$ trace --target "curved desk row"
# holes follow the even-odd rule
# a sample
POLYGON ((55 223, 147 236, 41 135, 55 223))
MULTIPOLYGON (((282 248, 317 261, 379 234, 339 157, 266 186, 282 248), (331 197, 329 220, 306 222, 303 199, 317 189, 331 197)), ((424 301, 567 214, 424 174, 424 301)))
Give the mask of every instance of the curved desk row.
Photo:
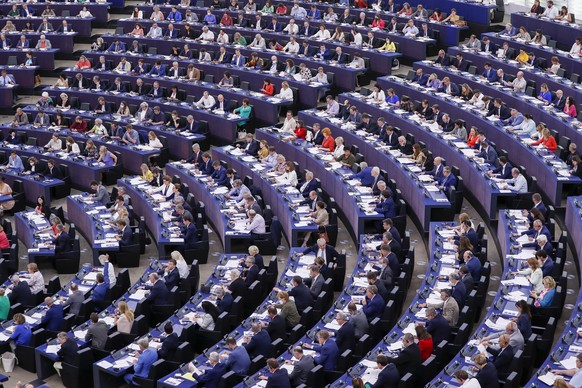
MULTIPOLYGON (((138 288, 143 287, 148 280, 149 274, 163 270, 162 264, 157 260, 151 260, 150 264, 145 270, 142 276, 117 300, 98 314, 100 321, 105 323, 109 334, 116 330, 114 315, 118 301, 125 301, 131 310, 135 311, 137 306, 143 299, 143 292, 139 292, 138 288)), ((35 349, 35 357, 37 368, 37 374, 40 379, 44 379, 56 373, 56 371, 53 366, 54 362, 59 360, 56 351, 55 345, 58 345, 58 340, 54 338, 35 349)), ((76 342, 79 350, 88 346, 91 344, 91 340, 88 341, 84 338, 92 321, 88 321, 74 327, 67 332, 68 338, 76 342)), ((97 270, 91 274, 96 276, 97 270)), ((97 272, 103 272, 102 270, 97 272)))
POLYGON ((545 17, 541 18, 531 14, 522 12, 511 13, 511 22, 514 27, 519 28, 522 26, 526 27, 527 31, 535 31, 541 28, 543 31, 544 35, 549 35, 560 44, 564 45, 564 50, 570 51, 571 46, 580 35, 580 28, 579 24, 573 23, 571 24, 563 21, 555 20, 551 20, 545 17))
MULTIPOLYGON (((547 359, 542 363, 537 372, 529 381, 525 386, 533 388, 534 387, 544 388, 553 386, 556 375, 548 372, 553 369, 558 370, 576 368, 571 366, 574 357, 581 353, 582 339, 579 334, 580 327, 582 323, 582 293, 579 293, 577 300, 569 319, 565 323, 565 327, 560 339, 557 340, 547 359)), ((581 201, 582 197, 569 197, 567 203, 565 220, 575 256, 573 260, 577 260, 576 266, 579 271, 582 260, 582 217, 580 213, 582 206, 581 201)))
POLYGON ((19 88, 28 90, 34 88, 34 76, 39 70, 40 66, 29 66, 25 67, 21 66, 14 66, 0 66, 0 71, 5 70, 7 71, 7 74, 13 75, 15 80, 16 84, 18 84, 19 88))
POLYGON ((27 205, 35 207, 37 202, 37 198, 44 195, 45 203, 51 204, 52 197, 51 192, 54 188, 65 185, 64 180, 53 178, 48 178, 38 174, 20 174, 10 169, 0 172, 0 174, 5 180, 8 185, 14 188, 14 181, 19 180, 22 182, 23 192, 24 193, 27 205))
MULTIPOLYGON (((226 46, 226 49, 229 54, 234 54, 235 49, 240 49, 242 55, 249 59, 252 53, 257 52, 260 58, 269 60, 275 54, 281 63, 288 59, 298 62, 303 62, 310 68, 323 67, 326 73, 332 72, 335 76, 334 84, 342 90, 354 90, 357 84, 357 76, 362 73, 362 69, 351 68, 344 65, 340 65, 334 64, 329 61, 319 61, 312 58, 301 57, 297 55, 287 54, 281 51, 267 50, 256 50, 240 46, 230 45, 226 46)), ((115 39, 119 39, 119 41, 125 43, 126 47, 130 47, 132 42, 135 40, 150 47, 156 47, 159 54, 170 55, 172 44, 182 48, 184 44, 189 44, 190 48, 199 49, 203 48, 208 51, 218 51, 220 46, 215 43, 201 43, 197 41, 188 39, 173 39, 169 40, 138 37, 131 35, 116 35, 104 34, 102 36, 107 44, 111 44, 115 39)), ((396 57, 401 54, 395 54, 396 57)))
POLYGON ((499 35, 492 33, 482 34, 482 37, 487 36, 492 44, 495 44, 501 47, 506 42, 510 43, 509 46, 517 49, 520 47, 525 47, 527 52, 532 52, 537 58, 546 58, 549 67, 551 64, 549 59, 553 56, 557 56, 561 67, 566 70, 568 76, 574 73, 578 74, 580 71, 580 67, 582 63, 582 59, 569 56, 568 53, 563 54, 555 51, 548 46, 544 46, 533 44, 528 44, 524 42, 520 42, 507 36, 499 35))
MULTIPOLYGON (((118 106, 123 100, 129 105, 134 104, 138 106, 143 102, 149 103, 150 108, 159 105, 165 112, 176 110, 179 116, 185 116, 192 115, 195 120, 207 122, 210 136, 213 141, 231 143, 237 139, 237 123, 243 119, 239 118, 231 118, 222 114, 215 113, 200 109, 196 109, 189 103, 181 102, 177 103, 159 99, 153 99, 142 96, 132 96, 127 93, 117 94, 102 91, 98 92, 94 90, 64 89, 46 88, 42 90, 48 91, 54 101, 63 92, 67 93, 69 97, 77 97, 80 102, 86 102, 95 107, 99 97, 103 96, 107 102, 113 102, 118 106)), ((183 144, 188 144, 185 140, 183 144)))
MULTIPOLYGON (((62 26, 62 21, 66 20, 68 23, 68 28, 78 33, 80 37, 91 37, 91 30, 92 24, 96 21, 95 17, 82 18, 74 16, 70 17, 57 16, 55 17, 46 17, 54 29, 54 31, 58 31, 62 26)), ((25 27, 26 23, 30 22, 36 31, 42 23, 44 18, 40 16, 32 16, 34 17, 16 18, 11 18, 3 19, 7 22, 1 24, 0 27, 4 27, 8 21, 11 21, 18 31, 11 33, 5 33, 9 40, 12 35, 13 46, 17 45, 15 41, 19 39, 20 34, 30 34, 27 32, 20 31, 25 27)))
MULTIPOLYGON (((155 132, 157 136, 165 138, 170 153, 170 157, 176 159, 187 159, 190 155, 192 151, 192 145, 195 143, 201 143, 205 141, 206 137, 200 134, 171 129, 163 125, 146 125, 134 123, 131 116, 126 117, 113 114, 97 114, 93 112, 83 111, 76 109, 72 109, 66 110, 54 108, 49 108, 44 110, 45 114, 54 116, 59 112, 63 113, 63 116, 69 118, 73 122, 76 116, 80 116, 85 120, 93 122, 97 118, 103 119, 104 124, 110 124, 115 122, 123 126, 131 123, 134 129, 138 131, 143 138, 147 138, 148 132, 151 131, 155 132)), ((115 143, 109 139, 90 136, 97 146, 104 145, 109 149, 125 155, 122 159, 124 170, 131 174, 142 174, 138 164, 135 162, 134 157, 140 158, 147 163, 147 153, 152 155, 160 152, 149 151, 144 149, 136 150, 119 143, 115 143)), ((25 126, 18 126, 19 131, 22 127, 28 132, 32 133, 40 139, 43 138, 40 145, 48 143, 50 137, 45 129, 30 128, 25 126)), ((38 110, 35 105, 30 105, 23 108, 24 112, 29 115, 29 120, 33 121, 38 110)), ((62 128, 59 133, 71 135, 78 140, 86 141, 88 138, 78 133, 71 133, 67 128, 62 128)), ((88 125, 89 130, 92 126, 88 125)))
MULTIPOLYGON (((195 318, 195 314, 203 314, 201 303, 205 300, 210 300, 215 303, 215 292, 212 286, 219 285, 225 286, 230 280, 230 270, 240 268, 240 261, 246 256, 242 255, 221 255, 212 274, 197 293, 190 298, 186 304, 179 309, 166 320, 146 334, 138 337, 130 345, 115 351, 111 355, 93 364, 94 387, 117 386, 123 385, 123 377, 132 368, 135 350, 139 349, 137 342, 143 338, 147 338, 151 346, 157 349, 162 345, 158 340, 164 336, 163 327, 168 322, 172 323, 174 332, 180 337, 182 342, 192 335, 194 330, 201 330, 198 325, 199 320, 195 318)), ((130 290, 129 298, 133 298, 136 294, 130 290)))
POLYGON ((37 65, 40 70, 45 71, 54 71, 55 67, 55 59, 56 53, 60 52, 60 50, 55 48, 45 50, 29 49, 23 50, 13 48, 1 51, 4 55, 0 56, 0 65, 8 65, 10 57, 16 57, 16 60, 20 67, 27 68, 36 68, 33 66, 25 66, 23 65, 26 59, 26 53, 31 51, 33 58, 34 64, 37 65))
POLYGON ((364 186, 356 187, 350 177, 354 174, 350 168, 340 166, 328 152, 319 151, 308 142, 299 139, 293 142, 283 141, 288 134, 275 134, 272 128, 266 129, 258 129, 255 133, 257 140, 266 140, 268 144, 274 146, 277 153, 285 156, 287 160, 298 163, 302 171, 312 171, 315 178, 319 179, 322 187, 328 195, 336 200, 338 211, 342 212, 348 221, 346 225, 353 239, 357 242, 357 236, 364 234, 366 230, 374 229, 373 221, 380 221, 385 217, 373 210, 377 199, 372 193, 372 189, 364 186))
MULTIPOLYGON (((71 136, 78 145, 80 141, 84 143, 88 140, 93 140, 98 149, 101 146, 105 146, 109 151, 118 153, 122 156, 120 161, 125 172, 132 174, 141 174, 140 164, 144 163, 148 164, 150 157, 161 152, 158 150, 141 149, 137 147, 130 147, 121 141, 104 138, 98 135, 84 135, 76 132, 72 132, 67 129, 62 129, 58 132, 52 132, 50 125, 39 127, 30 124, 25 126, 18 126, 18 131, 22 130, 26 132, 29 137, 36 137, 38 146, 42 147, 47 144, 55 133, 59 133, 59 137, 62 141, 64 148, 63 152, 66 152, 65 138, 71 136)), ((0 126, 0 130, 6 138, 10 130, 14 129, 9 122, 0 126)), ((84 146, 80 145, 81 152, 83 152, 84 146)), ((33 113, 28 108, 27 111, 33 113)))
POLYGON ((290 87, 298 88, 297 98, 299 104, 303 107, 312 107, 318 104, 320 96, 329 91, 331 85, 324 85, 317 83, 298 81, 294 78, 290 76, 281 76, 280 73, 275 73, 247 68, 241 68, 235 67, 229 64, 216 64, 209 62, 204 62, 197 59, 184 60, 174 57, 170 57, 163 55, 158 55, 122 53, 117 53, 98 51, 85 51, 84 55, 93 60, 98 60, 99 56, 104 55, 107 60, 112 60, 114 65, 120 62, 120 58, 124 57, 135 66, 138 58, 143 60, 150 68, 158 61, 165 65, 167 70, 175 60, 181 65, 181 69, 185 71, 188 65, 193 64, 205 75, 213 75, 215 82, 219 82, 223 77, 225 72, 230 72, 232 76, 238 77, 240 81, 249 83, 249 89, 255 91, 260 91, 263 86, 265 78, 269 78, 276 91, 280 90, 282 81, 287 81, 290 87))
POLYGON ((270 205, 274 216, 277 216, 281 224, 285 236, 290 246, 300 246, 299 236, 307 232, 313 232, 317 231, 317 226, 311 223, 305 225, 302 221, 302 217, 297 213, 296 209, 291 208, 290 204, 297 204, 304 199, 297 189, 288 185, 275 185, 271 180, 276 180, 275 176, 268 173, 269 168, 259 163, 257 159, 251 156, 245 156, 238 153, 233 154, 233 147, 212 148, 212 160, 225 161, 228 166, 236 171, 239 177, 251 177, 254 186, 260 189, 265 204, 270 205))
MULTIPOLYGON (((89 10, 97 22, 104 25, 108 20, 108 11, 111 5, 118 5, 114 3, 120 0, 115 0, 115 2, 100 3, 88 2, 79 3, 59 2, 51 2, 50 6, 56 14, 65 17, 69 20, 79 14, 81 10, 85 7, 89 10), (69 16, 62 15, 63 11, 69 11, 69 16)), ((28 9, 32 10, 33 14, 41 15, 44 9, 44 4, 40 3, 41 4, 34 4, 28 9)), ((13 3, 0 4, 0 11, 6 16, 12 9, 13 3)), ((19 6, 20 10, 23 7, 19 6)))
POLYGON ((385 105, 381 107, 373 105, 365 101, 363 96, 352 92, 351 96, 347 94, 341 95, 341 99, 347 98, 351 104, 357 107, 359 112, 371 114, 370 115, 375 118, 384 116, 389 124, 398 127, 406 134, 410 134, 414 136, 416 142, 422 141, 435 156, 439 156, 444 158, 449 166, 456 166, 460 168, 464 185, 476 199, 489 219, 496 219, 497 213, 498 201, 500 197, 516 195, 498 184, 491 181, 487 174, 489 170, 495 168, 485 163, 478 163, 473 159, 469 159, 466 154, 469 149, 466 144, 458 139, 439 130, 428 127, 424 124, 420 124, 418 118, 407 113, 398 114, 397 110, 385 105))
MULTIPOLYGON (((334 137, 342 136, 347 146, 356 145, 369 162, 370 166, 377 165, 386 170, 390 178, 397 182, 397 187, 402 193, 404 199, 408 205, 409 215, 414 216, 420 228, 427 230, 431 220, 447 218, 446 214, 451 208, 451 204, 442 191, 429 191, 418 179, 415 173, 410 170, 410 166, 400 163, 397 159, 383 143, 354 133, 353 131, 342 128, 341 122, 333 122, 331 118, 319 111, 301 111, 298 116, 306 125, 311 126, 315 123, 320 123, 321 128, 329 127, 334 137)), ((333 188, 330 195, 334 192, 333 188)))
MULTIPOLYGON (((32 32, 20 33, 21 32, 13 33, 7 33, 8 40, 10 37, 14 48, 17 42, 15 41, 19 40, 21 35, 25 35, 29 41, 29 45, 31 49, 35 48, 40 39, 41 35, 45 35, 47 40, 50 41, 52 48, 59 50, 65 53, 73 53, 74 41, 77 36, 79 36, 79 32, 62 33, 53 32, 43 33, 32 32)), ((42 51, 47 51, 44 49, 39 49, 42 51)))
POLYGON ((204 82, 205 81, 186 82, 182 79, 174 79, 170 77, 157 77, 139 75, 121 74, 112 71, 100 72, 89 70, 76 70, 68 68, 61 73, 74 79, 75 74, 81 73, 88 78, 95 76, 99 76, 101 80, 107 80, 109 85, 113 85, 115 79, 119 78, 124 82, 129 82, 133 87, 137 79, 143 79, 146 83, 158 81, 161 89, 165 87, 168 93, 174 85, 180 90, 184 90, 186 95, 194 97, 197 102, 202 96, 205 91, 209 92, 216 100, 216 94, 222 94, 225 99, 225 103, 233 100, 237 101, 236 107, 238 108, 242 103, 243 99, 249 99, 249 103, 254 109, 254 116, 256 121, 263 122, 268 125, 274 124, 279 121, 279 111, 288 108, 292 105, 292 101, 281 100, 279 98, 267 96, 259 92, 243 90, 239 88, 221 87, 216 83, 204 82))
POLYGON ((43 232, 51 226, 45 217, 38 215, 33 211, 25 211, 14 214, 14 218, 16 235, 28 250, 28 257, 29 263, 35 262, 37 256, 52 256, 56 253, 53 244, 52 246, 53 238, 52 228, 48 232, 43 232))
POLYGON ((475 112, 470 109, 466 109, 450 100, 450 96, 445 96, 427 94, 427 90, 419 88, 418 85, 405 86, 401 80, 387 77, 378 79, 378 83, 383 89, 394 88, 397 94, 406 94, 413 100, 421 101, 427 99, 430 105, 439 104, 442 111, 449 113, 453 118, 463 120, 469 125, 475 125, 480 130, 485 131, 486 137, 508 152, 509 158, 513 165, 524 166, 527 170, 528 174, 537 178, 537 183, 553 204, 559 206, 564 186, 571 185, 576 185, 581 182, 580 178, 560 175, 555 168, 562 168, 562 161, 555 159, 555 155, 545 150, 538 149, 532 150, 517 137, 505 131, 502 127, 498 126, 499 121, 494 122, 482 116, 481 112, 475 112), (557 167, 552 166, 552 162, 557 163, 557 167))

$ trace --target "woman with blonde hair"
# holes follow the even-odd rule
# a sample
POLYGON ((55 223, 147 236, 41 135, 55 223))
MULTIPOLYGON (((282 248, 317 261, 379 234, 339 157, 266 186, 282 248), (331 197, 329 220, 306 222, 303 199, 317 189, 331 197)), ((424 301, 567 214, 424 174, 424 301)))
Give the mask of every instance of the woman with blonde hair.
POLYGON ((142 173, 141 178, 147 182, 151 182, 153 179, 153 174, 149 167, 146 163, 142 163, 140 167, 140 169, 142 173))
POLYGON ((189 274, 189 270, 188 265, 183 256, 180 252, 176 250, 171 252, 171 258, 175 260, 176 262, 176 266, 177 268, 181 279, 185 279, 187 278, 189 274))
POLYGON ((122 301, 118 303, 118 310, 115 315, 114 322, 119 332, 130 334, 131 330, 134 320, 134 314, 128 306, 126 302, 122 301))
POLYGON ((159 149, 163 148, 163 145, 157 136, 155 132, 151 131, 149 131, 148 134, 148 141, 149 141, 148 145, 153 148, 159 149))
POLYGON ((29 263, 27 266, 28 275, 23 275, 23 278, 26 278, 32 293, 35 294, 39 292, 44 291, 45 284, 43 276, 39 270, 37 263, 29 263))
POLYGON ((96 146, 92 139, 88 139, 85 145, 85 149, 83 151, 83 156, 90 158, 94 158, 97 157, 98 151, 96 146))
POLYGON ((115 166, 117 163, 117 156, 108 150, 105 146, 101 146, 99 149, 99 157, 97 162, 99 163, 103 163, 107 166, 115 166))
POLYGON ((512 272, 512 275, 526 275, 531 284, 533 288, 533 292, 541 293, 543 290, 543 273, 538 261, 536 258, 528 258, 527 263, 529 268, 514 272, 512 272))
POLYGON ((542 281, 543 289, 539 292, 531 290, 530 295, 534 300, 534 306, 539 307, 551 307, 552 303, 555 296, 556 287, 556 283, 552 276, 545 276, 542 281))
POLYGON ((259 142, 259 146, 258 157, 261 161, 269 155, 269 145, 267 141, 268 140, 262 140, 259 142))
POLYGON ((56 108, 61 109, 70 109, 71 107, 71 105, 67 94, 65 93, 60 93, 59 98, 60 96, 60 101, 57 103, 56 108))
MULTIPOLYGON (((4 177, 0 177, 0 195, 3 196, 11 196, 13 192, 10 186, 5 182, 5 178, 4 177)), ((5 210, 10 210, 14 207, 15 203, 15 201, 14 200, 10 200, 0 204, 0 215, 5 210)))
POLYGON ((297 309, 296 305, 294 301, 290 300, 288 292, 284 291, 280 291, 276 294, 280 304, 273 305, 277 308, 281 309, 280 316, 286 320, 288 328, 293 328, 298 324, 300 320, 300 316, 297 309))

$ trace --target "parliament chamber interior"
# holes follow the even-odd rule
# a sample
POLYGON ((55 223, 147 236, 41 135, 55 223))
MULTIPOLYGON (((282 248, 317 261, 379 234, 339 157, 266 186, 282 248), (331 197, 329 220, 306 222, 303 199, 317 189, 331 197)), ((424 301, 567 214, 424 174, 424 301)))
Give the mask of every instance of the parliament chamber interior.
POLYGON ((297 0, 50 1, 0 2, 0 384, 5 387, 172 387, 247 388, 328 387, 333 388, 582 387, 582 295, 579 276, 582 257, 582 126, 582 23, 582 7, 577 0, 478 0, 340 0, 336 2, 297 0))

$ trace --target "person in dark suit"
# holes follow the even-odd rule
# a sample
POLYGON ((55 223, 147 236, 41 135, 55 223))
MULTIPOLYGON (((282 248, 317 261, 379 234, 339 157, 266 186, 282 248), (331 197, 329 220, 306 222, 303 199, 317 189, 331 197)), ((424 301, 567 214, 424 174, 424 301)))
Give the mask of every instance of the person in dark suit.
POLYGON ((57 234, 53 242, 55 251, 55 256, 59 256, 60 254, 68 252, 71 250, 71 240, 69 235, 65 232, 63 224, 58 224, 56 230, 57 228, 57 234))
POLYGON ((299 253, 299 256, 305 255, 311 253, 315 253, 316 257, 321 257, 325 260, 326 264, 335 263, 336 260, 339 254, 334 247, 326 243, 325 239, 321 238, 318 239, 316 244, 306 249, 301 253, 299 253))
POLYGON ((309 207, 310 211, 314 212, 317 210, 316 206, 318 202, 324 200, 318 195, 317 191, 313 190, 308 194, 308 198, 307 198, 299 203, 301 205, 306 205, 309 207))
POLYGON ((198 143, 194 143, 192 146, 192 153, 189 157, 188 159, 184 160, 185 163, 189 163, 194 164, 197 168, 203 161, 202 156, 203 154, 198 143))
POLYGON ((362 303, 364 304, 362 309, 369 323, 376 318, 381 318, 383 314, 385 307, 385 303, 383 298, 378 294, 378 290, 377 286, 373 285, 369 285, 366 290, 366 294, 365 298, 362 303))
POLYGON ((245 138, 245 142, 241 144, 237 144, 237 147, 241 148, 247 154, 253 156, 257 156, 258 154, 259 149, 259 145, 258 141, 255 140, 253 134, 248 132, 245 138))
POLYGON ((487 115, 488 117, 493 116, 500 119, 501 120, 507 120, 511 115, 510 110, 504 105, 502 100, 498 98, 495 98, 493 104, 493 108, 491 112, 487 115))
POLYGON ((481 387, 494 388, 499 388, 497 368, 487 360, 486 355, 478 354, 472 358, 476 366, 471 368, 478 372, 475 377, 479 383, 481 387))
POLYGON ((325 280, 324 276, 320 272, 318 265, 312 265, 310 268, 311 285, 309 291, 314 302, 318 297, 322 290, 325 280))
POLYGON ((509 367, 513 358, 514 354, 514 348, 509 344, 510 340, 508 334, 503 334, 498 338, 499 344, 499 348, 494 348, 486 344, 487 352, 493 355, 493 364, 497 370, 499 380, 505 380, 509 374, 509 367))
POLYGON ((464 236, 468 238, 471 243, 474 247, 478 245, 478 235, 472 225, 470 220, 466 220, 462 222, 461 227, 461 233, 457 235, 454 236, 454 240, 457 245, 457 241, 461 238, 459 237, 464 236))
POLYGON ((399 372, 397 368, 394 363, 389 363, 388 357, 382 354, 378 354, 376 358, 377 368, 381 370, 378 376, 378 378, 375 384, 370 387, 373 388, 397 388, 399 383, 400 377, 399 372))
MULTIPOLYGON (((211 352, 208 357, 211 368, 207 369, 203 374, 199 374, 193 373, 194 379, 200 384, 207 388, 217 388, 223 375, 227 374, 227 364, 219 362, 221 358, 217 352, 211 352)), ((191 371, 195 371, 194 366, 191 362, 188 366, 191 371)))
POLYGON ((158 272, 158 275, 160 275, 164 281, 168 291, 171 291, 174 287, 179 285, 180 281, 180 277, 178 269, 176 268, 177 264, 176 259, 170 259, 166 268, 158 272))
POLYGON ((168 321, 164 326, 164 332, 165 336, 157 339, 157 340, 162 342, 162 346, 158 351, 158 358, 166 359, 174 354, 180 343, 178 335, 174 332, 172 323, 168 321))
POLYGON ((18 303, 22 304, 24 306, 35 306, 35 299, 31 291, 29 286, 26 281, 21 281, 19 275, 13 275, 11 279, 12 281, 12 292, 8 296, 10 303, 10 305, 14 305, 18 303))
MULTIPOLYGON (((308 375, 311 370, 316 366, 312 357, 308 355, 304 355, 303 350, 301 346, 297 346, 293 348, 293 357, 297 359, 298 361, 294 363, 294 367, 289 377, 291 381, 292 386, 296 387, 307 382, 308 375)), ((286 364, 292 364, 292 360, 287 360, 289 361, 285 361, 286 364)))
POLYGON ((230 312, 230 308, 231 308, 234 301, 234 299, 230 293, 225 292, 224 288, 222 286, 218 286, 216 289, 216 303, 220 313, 226 312, 230 312))
POLYGON ((426 307, 426 316, 428 320, 426 323, 426 329, 431 335, 433 339, 433 343, 438 345, 444 340, 449 340, 451 332, 450 324, 442 315, 437 313, 434 307, 426 307))
POLYGON ((451 187, 455 188, 457 183, 457 180, 455 176, 451 171, 451 170, 450 166, 445 166, 443 170, 443 177, 441 181, 435 183, 441 190, 446 191, 451 187))
POLYGON ((230 271, 231 280, 230 285, 229 283, 228 288, 234 299, 236 299, 239 295, 245 301, 247 294, 247 287, 244 281, 240 276, 240 272, 235 269, 230 271))
POLYGON ((538 241, 543 240, 547 242, 544 247, 536 252, 536 258, 542 263, 541 267, 544 277, 552 275, 554 268, 554 262, 552 258, 548 254, 546 249, 552 249, 553 249, 552 245, 548 242, 546 240, 546 235, 542 235, 538 237, 538 241), (548 248, 545 246, 550 246, 548 248))
POLYGON ((249 287, 253 284, 254 281, 258 280, 259 270, 258 266, 255 263, 255 259, 251 256, 247 256, 245 262, 246 270, 243 272, 242 277, 244 280, 246 286, 249 287))
POLYGON ((228 186, 228 182, 229 182, 228 178, 226 175, 226 169, 221 165, 219 161, 214 161, 212 164, 213 171, 210 175, 210 177, 213 182, 214 183, 219 186, 228 186))
POLYGON ((282 23, 278 22, 277 18, 275 17, 274 17, 270 20, 272 21, 268 23, 266 29, 267 30, 275 32, 281 32, 283 28, 283 27, 282 23))
POLYGON ((426 84, 428 80, 428 75, 424 74, 423 75, 423 70, 424 69, 421 68, 417 69, 415 75, 410 82, 417 83, 423 86, 426 85, 426 84))
POLYGON ((47 308, 46 314, 42 317, 41 323, 47 331, 57 332, 63 329, 64 321, 64 314, 62 305, 54 303, 53 297, 46 297, 44 301, 47 308))
POLYGON ((62 363, 70 364, 75 365, 77 362, 77 356, 78 346, 76 340, 72 338, 70 340, 66 332, 59 332, 57 336, 57 341, 60 345, 60 348, 57 353, 57 360, 53 365, 60 377, 62 368, 62 363))
POLYGON ((342 50, 340 46, 336 47, 335 52, 332 56, 330 60, 339 64, 345 64, 348 62, 348 58, 346 54, 342 52, 342 50))
POLYGON ((163 282, 159 280, 159 275, 156 273, 151 273, 149 276, 149 283, 152 284, 146 287, 151 291, 146 298, 152 305, 164 305, 168 304, 170 294, 167 288, 163 282))
POLYGON ((336 320, 341 327, 335 332, 335 341, 337 346, 339 350, 339 354, 343 354, 346 350, 355 348, 355 331, 354 327, 352 323, 348 321, 348 317, 346 313, 342 312, 338 312, 336 315, 336 320))
POLYGON ((448 56, 445 51, 441 49, 440 51, 439 49, 438 55, 434 63, 440 65, 444 67, 450 66, 450 60, 448 56))
POLYGON ((422 360, 419 346, 415 343, 413 334, 405 333, 402 340, 403 348, 397 358, 388 358, 388 362, 394 364, 398 371, 401 378, 408 373, 417 373, 422 363, 422 360))
POLYGON ((269 354, 271 350, 271 339, 267 330, 263 330, 261 324, 257 322, 254 322, 251 327, 252 337, 245 336, 243 340, 243 347, 245 347, 252 361, 256 356, 261 355, 269 354))
POLYGON ((267 359, 267 367, 270 373, 271 373, 269 377, 263 376, 258 377, 262 380, 267 380, 266 388, 291 388, 291 384, 289 376, 285 369, 280 369, 278 361, 274 358, 267 359))
POLYGON ((270 320, 269 324, 263 323, 263 325, 266 326, 266 330, 270 337, 272 342, 279 338, 286 338, 286 324, 285 319, 278 314, 277 310, 274 306, 270 306, 267 311, 270 320))
POLYGON ((314 358, 314 362, 319 365, 322 365, 324 370, 328 371, 332 371, 336 369, 337 361, 340 354, 339 349, 335 341, 330 339, 330 333, 326 330, 320 330, 317 334, 317 340, 320 345, 316 345, 304 343, 303 346, 305 348, 312 349, 319 353, 319 356, 314 358))
POLYGON ((121 233, 115 237, 119 243, 120 248, 131 245, 133 242, 133 233, 131 229, 127 224, 125 219, 120 218, 115 222, 120 232, 121 233))
POLYGON ((493 68, 492 67, 491 63, 487 62, 484 66, 484 71, 482 72, 481 77, 486 79, 489 82, 497 82, 498 80, 497 71, 493 68))
MULTIPOLYGON (((304 311, 308 307, 313 306, 314 301, 311 293, 309 288, 304 284, 302 278, 297 275, 292 278, 292 289, 288 291, 289 296, 293 296, 295 303, 297 308, 300 313, 304 311)), ((274 291, 278 292, 281 290, 275 287, 274 291)))
POLYGON ((465 285, 465 289, 470 293, 474 288, 474 280, 471 274, 467 265, 461 265, 459 269, 459 274, 461 277, 461 282, 465 285))
MULTIPOLYGON (((109 288, 109 276, 105 277, 105 275, 99 272, 96 277, 97 284, 93 291, 91 296, 95 304, 95 310, 99 312, 100 311, 107 307, 109 303, 107 295, 109 288)), ((106 271, 109 266, 105 266, 106 271)))
POLYGON ((452 287, 452 296, 457 302, 460 310, 463 308, 467 293, 464 284, 460 281, 460 277, 458 273, 451 273, 449 276, 449 281, 452 287))
POLYGON ((477 156, 483 159, 483 162, 491 165, 495 165, 497 161, 498 156, 497 153, 494 148, 489 145, 488 142, 484 141, 482 142, 481 143, 481 151, 477 156))
POLYGON ((453 63, 452 66, 458 70, 463 71, 467 71, 469 66, 469 63, 465 60, 464 59, 461 53, 459 53, 456 55, 456 59, 453 63))
POLYGON ((392 198, 390 190, 382 190, 382 197, 380 201, 376 206, 374 210, 379 213, 385 218, 390 218, 396 216, 396 206, 392 198))
POLYGON ((62 179, 63 177, 62 171, 61 171, 60 167, 56 166, 55 162, 52 158, 47 161, 47 168, 44 172, 44 176, 48 178, 62 179))
MULTIPOLYGON (((380 295, 386 304, 390 297, 389 291, 386 287, 383 282, 378 280, 377 273, 376 271, 368 271, 366 275, 367 280, 369 285, 374 285, 377 287, 378 291, 378 295, 380 295)), ((387 257, 383 257, 381 258, 387 261, 387 257)))
POLYGON ((190 215, 183 216, 184 230, 182 234, 181 232, 181 236, 184 240, 183 248, 188 249, 193 248, 198 241, 197 229, 195 225, 192 221, 192 216, 190 215))
POLYGON ((305 174, 305 182, 302 184, 298 185, 298 189, 305 198, 309 197, 308 196, 311 191, 316 191, 318 187, 317 181, 314 178, 313 172, 309 171, 308 170, 305 174))
POLYGON ((494 175, 504 180, 512 179, 511 171, 512 171, 513 166, 510 164, 505 156, 500 156, 498 159, 499 167, 496 168, 492 170, 488 171, 489 176, 494 176, 494 175))

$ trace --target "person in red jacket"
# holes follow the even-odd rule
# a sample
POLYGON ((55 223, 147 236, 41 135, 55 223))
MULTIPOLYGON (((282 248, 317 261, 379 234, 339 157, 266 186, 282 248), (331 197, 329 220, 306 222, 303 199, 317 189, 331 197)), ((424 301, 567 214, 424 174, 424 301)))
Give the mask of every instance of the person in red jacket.
POLYGON ((550 151, 555 152, 557 148, 557 144, 555 139, 551 134, 548 128, 544 128, 542 132, 542 137, 537 141, 531 144, 533 146, 539 145, 541 144, 542 145, 550 151))

